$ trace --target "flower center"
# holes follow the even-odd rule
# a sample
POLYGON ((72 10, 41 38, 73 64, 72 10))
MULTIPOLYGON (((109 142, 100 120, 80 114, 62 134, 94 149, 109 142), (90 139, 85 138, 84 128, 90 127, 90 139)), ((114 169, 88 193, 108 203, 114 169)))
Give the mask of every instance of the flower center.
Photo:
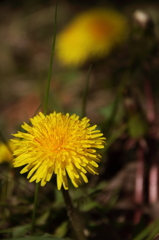
POLYGON ((110 23, 105 21, 105 20, 101 18, 102 19, 96 19, 92 21, 91 20, 90 27, 90 28, 94 37, 98 40, 102 40, 105 39, 106 35, 110 35, 112 31, 112 27, 110 23))
POLYGON ((73 142, 71 137, 68 131, 63 129, 56 129, 56 132, 54 132, 50 134, 49 135, 48 140, 47 138, 47 142, 45 142, 45 146, 44 147, 47 152, 49 151, 50 152, 54 152, 54 153, 62 151, 68 149, 72 143, 73 142))

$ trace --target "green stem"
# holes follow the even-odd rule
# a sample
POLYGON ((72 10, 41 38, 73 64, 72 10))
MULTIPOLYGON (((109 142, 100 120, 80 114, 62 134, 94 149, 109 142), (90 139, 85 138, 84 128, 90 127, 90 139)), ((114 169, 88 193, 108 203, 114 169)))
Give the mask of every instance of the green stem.
POLYGON ((64 189, 65 188, 62 188, 62 192, 66 207, 68 216, 72 226, 74 232, 77 240, 86 240, 86 238, 84 234, 84 229, 81 218, 80 217, 76 210, 73 206, 69 193, 69 191, 64 189))
POLYGON ((55 9, 54 25, 54 35, 52 43, 52 47, 50 60, 50 64, 48 74, 48 78, 46 90, 45 100, 44 109, 44 113, 46 116, 48 107, 49 96, 50 86, 52 71, 53 60, 55 48, 56 35, 56 31, 57 15, 57 2, 56 0, 55 9))
POLYGON ((88 90, 90 77, 91 73, 92 65, 90 65, 88 71, 87 75, 85 88, 83 96, 82 107, 82 117, 86 116, 86 106, 87 100, 88 90))
POLYGON ((36 183, 35 191, 34 200, 34 207, 32 215, 31 228, 31 232, 33 233, 35 225, 36 210, 37 208, 38 198, 39 188, 40 184, 38 183, 36 183))

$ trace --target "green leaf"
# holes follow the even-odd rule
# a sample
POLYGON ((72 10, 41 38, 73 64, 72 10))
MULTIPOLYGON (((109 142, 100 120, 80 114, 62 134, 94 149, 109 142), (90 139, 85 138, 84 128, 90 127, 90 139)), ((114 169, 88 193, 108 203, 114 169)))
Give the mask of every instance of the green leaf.
POLYGON ((57 227, 54 233, 55 236, 62 237, 67 233, 68 227, 68 221, 64 221, 61 225, 57 227))
POLYGON ((114 103, 115 102, 111 103, 105 107, 99 109, 100 113, 107 119, 109 119, 111 117, 114 107, 114 103))
POLYGON ((12 229, 12 234, 13 238, 15 238, 20 237, 25 235, 23 234, 26 234, 31 227, 31 225, 30 224, 26 224, 28 225, 20 226, 16 227, 12 229))
POLYGON ((50 209, 47 210, 47 211, 42 214, 39 218, 37 218, 35 222, 36 222, 36 225, 44 225, 46 222, 48 218, 50 213, 50 209))
POLYGON ((95 208, 100 207, 100 204, 96 201, 92 201, 91 199, 87 199, 82 206, 82 212, 87 212, 95 208))
MULTIPOLYGON (((146 238, 144 237, 146 237, 150 234, 152 234, 152 231, 156 230, 157 227, 158 229, 159 224, 159 220, 158 219, 151 224, 151 225, 146 228, 133 239, 134 240, 142 240, 146 238)), ((151 239, 156 235, 156 231, 154 232, 153 231, 154 234, 154 236, 151 235, 151 239)))
POLYGON ((138 139, 142 137, 146 134, 148 128, 147 124, 144 119, 143 119, 141 115, 137 114, 132 116, 131 117, 128 122, 128 129, 129 133, 132 138, 138 139))
POLYGON ((158 225, 146 240, 152 240, 155 236, 155 239, 153 240, 155 240, 159 239, 158 237, 159 237, 158 235, 157 237, 156 234, 159 235, 157 233, 159 232, 159 228, 158 225))

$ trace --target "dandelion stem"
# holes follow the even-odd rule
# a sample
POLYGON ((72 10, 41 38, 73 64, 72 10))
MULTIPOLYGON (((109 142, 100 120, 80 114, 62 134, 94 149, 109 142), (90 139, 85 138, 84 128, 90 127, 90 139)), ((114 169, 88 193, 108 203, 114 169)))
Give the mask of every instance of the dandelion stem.
POLYGON ((86 83, 83 96, 82 107, 82 117, 86 116, 86 106, 87 100, 88 90, 90 77, 91 73, 92 65, 90 65, 88 71, 86 81, 86 83))
POLYGON ((69 191, 64 189, 63 187, 62 189, 63 196, 65 203, 66 207, 68 216, 70 221, 77 240, 86 240, 86 238, 84 234, 84 230, 82 225, 83 225, 79 215, 78 214, 76 210, 73 206, 72 201, 69 194, 69 191))
POLYGON ((34 207, 32 215, 31 230, 32 233, 34 231, 35 223, 35 219, 37 206, 38 200, 37 202, 38 198, 39 188, 40 184, 38 183, 36 183, 35 191, 34 202, 34 207))

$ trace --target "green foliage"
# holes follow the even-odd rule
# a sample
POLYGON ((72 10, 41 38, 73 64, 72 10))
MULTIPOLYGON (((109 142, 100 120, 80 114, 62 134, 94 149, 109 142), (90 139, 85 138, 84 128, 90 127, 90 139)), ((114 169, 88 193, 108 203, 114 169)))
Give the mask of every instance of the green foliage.
POLYGON ((133 240, 144 240, 142 239, 148 240, 152 240, 159 231, 159 220, 154 221, 149 227, 148 227, 143 230, 140 234, 136 236, 133 240))
POLYGON ((137 139, 138 139, 145 136, 147 132, 148 128, 148 127, 147 123, 146 123, 144 118, 139 114, 138 114, 131 116, 131 117, 128 122, 128 132, 129 130, 130 137, 137 139))

